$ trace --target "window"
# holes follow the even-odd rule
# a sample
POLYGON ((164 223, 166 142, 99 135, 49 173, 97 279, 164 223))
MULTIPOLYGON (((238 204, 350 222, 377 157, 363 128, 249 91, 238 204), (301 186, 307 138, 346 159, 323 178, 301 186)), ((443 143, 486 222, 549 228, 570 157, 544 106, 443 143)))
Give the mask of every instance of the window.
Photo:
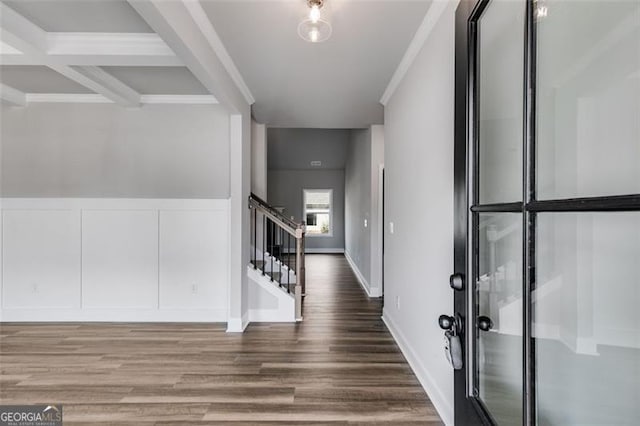
POLYGON ((330 189, 303 189, 303 215, 307 225, 306 232, 308 236, 332 236, 333 232, 332 225, 332 199, 333 191, 330 189))

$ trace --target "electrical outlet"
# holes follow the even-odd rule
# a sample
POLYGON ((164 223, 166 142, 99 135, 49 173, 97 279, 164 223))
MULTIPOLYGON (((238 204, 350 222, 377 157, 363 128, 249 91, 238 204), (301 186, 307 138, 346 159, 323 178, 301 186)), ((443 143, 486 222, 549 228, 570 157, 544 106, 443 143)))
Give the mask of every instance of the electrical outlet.
POLYGON ((192 287, 192 294, 194 295, 198 293, 198 286, 195 284, 193 284, 192 287))
POLYGON ((367 228, 368 226, 368 220, 366 219, 364 219, 364 227, 367 228))
POLYGON ((394 224, 393 222, 389 222, 389 230, 391 234, 394 234, 394 224))
POLYGON ((400 297, 398 296, 396 296, 396 306, 397 310, 400 310, 400 297))

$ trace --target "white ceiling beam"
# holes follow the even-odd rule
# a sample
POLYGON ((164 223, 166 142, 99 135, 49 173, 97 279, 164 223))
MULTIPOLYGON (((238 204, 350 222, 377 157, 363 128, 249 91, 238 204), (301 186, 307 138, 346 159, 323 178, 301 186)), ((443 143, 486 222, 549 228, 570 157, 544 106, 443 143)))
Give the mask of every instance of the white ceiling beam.
POLYGON ((194 2, 180 1, 148 0, 127 0, 131 5, 155 32, 159 35, 184 63, 194 75, 221 104, 238 113, 246 111, 247 106, 253 104, 253 98, 249 92, 236 83, 238 75, 234 78, 228 68, 230 57, 226 58, 222 55, 212 46, 210 34, 205 34, 202 29, 206 22, 196 22, 188 5, 194 2))
MULTIPOLYGON (((47 49, 44 53, 59 62, 69 65, 123 66, 183 66, 182 62, 157 34, 151 33, 51 33, 46 33, 47 49)), ((25 55, 7 45, 0 52, 0 62, 7 65, 38 65, 41 60, 40 56, 25 55)))
POLYGON ((109 88, 119 94, 131 103, 139 104, 141 95, 133 89, 102 69, 96 66, 84 66, 80 67, 74 67, 72 68, 92 81, 96 81, 104 86, 109 88))
POLYGON ((199 1, 187 1, 183 3, 216 54, 220 59, 229 74, 249 105, 255 104, 255 100, 243 78, 224 45, 199 1))
POLYGON ((0 55, 15 56, 19 56, 23 53, 13 47, 1 41, 0 42, 0 55))
POLYGON ((0 83, 0 98, 4 104, 7 104, 11 106, 18 106, 22 107, 27 105, 26 94, 18 90, 9 86, 0 83))
POLYGON ((106 78, 96 79, 93 71, 81 68, 75 68, 48 54, 49 44, 46 32, 4 4, 0 2, 0 13, 3 17, 2 27, 0 29, 0 38, 6 43, 25 54, 40 60, 40 64, 50 68, 81 85, 107 98, 116 103, 126 106, 140 106, 140 95, 130 88, 124 89, 124 83, 110 85, 113 81, 106 78))
POLYGON ((387 86, 380 100, 381 105, 386 106, 394 93, 402 81, 438 22, 440 18, 449 7, 456 8, 457 2, 437 1, 433 1, 425 16, 403 56, 403 57, 387 86))
MULTIPOLYGON (((26 96, 26 103, 112 103, 112 101, 101 95, 97 94, 68 94, 64 93, 60 94, 52 93, 29 93, 21 95, 26 96)), ((212 95, 142 95, 140 100, 142 104, 189 104, 193 105, 200 104, 218 104, 217 100, 212 95)))

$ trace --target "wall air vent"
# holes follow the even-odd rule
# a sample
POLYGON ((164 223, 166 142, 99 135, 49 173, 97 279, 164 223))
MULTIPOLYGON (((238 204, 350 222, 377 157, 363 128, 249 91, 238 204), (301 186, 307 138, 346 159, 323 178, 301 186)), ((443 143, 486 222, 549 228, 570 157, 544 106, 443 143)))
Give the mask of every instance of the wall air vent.
POLYGON ((320 167, 322 164, 322 162, 317 160, 313 161, 310 162, 311 167, 320 167))

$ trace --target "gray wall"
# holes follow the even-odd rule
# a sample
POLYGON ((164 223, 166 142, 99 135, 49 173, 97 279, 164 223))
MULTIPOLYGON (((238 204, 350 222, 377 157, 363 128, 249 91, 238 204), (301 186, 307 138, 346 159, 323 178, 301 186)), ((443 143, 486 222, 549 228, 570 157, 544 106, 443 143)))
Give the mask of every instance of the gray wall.
POLYGON ((437 321, 440 314, 450 312, 453 305, 453 293, 447 284, 453 267, 453 216, 454 44, 454 13, 458 2, 452 1, 445 4, 434 2, 445 10, 433 27, 428 38, 385 108, 385 220, 384 319, 396 335, 417 375, 446 424, 453 424, 453 373, 444 355, 442 344, 443 335, 437 321), (394 233, 390 232, 389 222, 394 222, 394 233))
POLYGON ((266 125, 258 123, 252 120, 251 141, 251 192, 265 200, 267 199, 267 136, 266 125))
POLYGON ((344 170, 268 170, 268 200, 271 205, 284 207, 286 216, 294 216, 294 220, 298 222, 302 220, 303 196, 302 198, 303 189, 333 189, 333 233, 332 237, 316 236, 306 238, 306 247, 310 249, 344 249, 344 214, 345 210, 344 199, 344 187, 345 181, 344 170))
POLYGON ((269 128, 267 132, 268 169, 268 201, 271 205, 284 207, 286 215, 293 216, 296 221, 301 221, 303 204, 302 193, 303 189, 333 189, 333 237, 307 237, 306 246, 310 249, 344 249, 344 233, 345 167, 348 147, 350 142, 350 130, 269 128), (310 162, 316 160, 322 161, 322 167, 311 167, 310 162))
POLYGON ((304 129, 268 128, 268 169, 310 169, 310 162, 314 160, 322 161, 321 169, 345 169, 347 150, 350 139, 350 131, 337 129, 304 129))
POLYGON ((136 109, 129 109, 110 104, 33 104, 25 108, 2 107, 1 145, 2 151, 2 197, 103 197, 126 198, 229 198, 229 116, 222 107, 215 105, 149 105, 136 109))
POLYGON ((345 173, 345 252, 352 260, 368 284, 371 280, 371 227, 371 162, 371 129, 352 130, 348 151, 345 173), (366 219, 367 227, 363 224, 366 219))

